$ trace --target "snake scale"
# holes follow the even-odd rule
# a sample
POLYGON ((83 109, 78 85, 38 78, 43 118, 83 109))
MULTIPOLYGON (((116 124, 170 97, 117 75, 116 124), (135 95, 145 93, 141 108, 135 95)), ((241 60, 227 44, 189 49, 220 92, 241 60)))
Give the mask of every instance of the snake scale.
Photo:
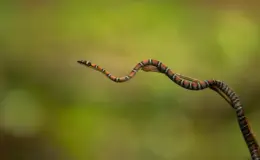
POLYGON ((116 77, 106 70, 98 65, 90 62, 90 61, 81 60, 77 61, 78 63, 96 70, 104 74, 111 80, 115 82, 120 83, 128 81, 134 77, 139 70, 142 70, 148 72, 158 72, 164 74, 175 83, 181 87, 190 90, 202 90, 208 88, 212 89, 223 97, 232 107, 236 111, 236 115, 240 129, 249 150, 252 160, 260 160, 260 148, 256 139, 252 131, 248 121, 245 115, 243 107, 237 94, 223 82, 218 80, 213 79, 207 80, 199 80, 182 75, 174 72, 167 66, 161 62, 157 60, 153 59, 148 59, 142 61, 136 65, 128 75, 121 77, 116 77))

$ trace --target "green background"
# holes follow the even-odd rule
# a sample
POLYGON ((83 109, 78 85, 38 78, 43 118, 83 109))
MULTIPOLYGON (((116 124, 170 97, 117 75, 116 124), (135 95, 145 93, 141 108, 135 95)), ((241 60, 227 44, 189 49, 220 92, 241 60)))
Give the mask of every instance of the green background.
POLYGON ((240 97, 254 132, 260 141, 259 105, 260 79, 258 68, 260 64, 259 46, 260 10, 256 3, 229 2, 183 1, 152 0, 136 1, 100 0, 83 2, 79 1, 36 1, 25 0, 17 1, 1 2, 0 13, 0 113, 0 160, 147 160, 182 160, 191 159, 206 160, 232 159, 241 160, 249 158, 249 153, 238 127, 234 110, 218 95, 210 90, 198 91, 189 91, 179 87, 162 74, 140 72, 129 82, 118 84, 111 81, 100 73, 77 64, 76 60, 89 60, 103 67, 117 76, 125 76, 139 61, 150 58, 157 59, 168 65, 174 72, 203 80, 213 78, 222 80, 235 90, 240 97))

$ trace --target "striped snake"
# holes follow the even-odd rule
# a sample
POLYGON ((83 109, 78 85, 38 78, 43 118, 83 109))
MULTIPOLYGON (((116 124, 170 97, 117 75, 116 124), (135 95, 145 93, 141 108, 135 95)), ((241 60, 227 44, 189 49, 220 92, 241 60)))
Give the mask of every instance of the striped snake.
POLYGON ((208 88, 212 89, 219 94, 231 105, 233 109, 235 109, 238 122, 241 131, 250 153, 252 160, 260 160, 260 148, 256 139, 251 129, 247 119, 245 115, 244 110, 237 94, 223 82, 218 80, 213 79, 209 80, 199 80, 181 75, 182 74, 175 73, 163 63, 157 60, 153 59, 148 59, 142 61, 136 65, 128 75, 121 77, 117 77, 113 75, 109 72, 103 68, 99 66, 88 61, 82 60, 76 61, 83 65, 94 69, 104 74, 111 80, 115 82, 120 83, 128 81, 135 76, 140 69, 146 72, 156 72, 163 73, 171 79, 175 83, 181 87, 190 90, 202 90, 208 88))

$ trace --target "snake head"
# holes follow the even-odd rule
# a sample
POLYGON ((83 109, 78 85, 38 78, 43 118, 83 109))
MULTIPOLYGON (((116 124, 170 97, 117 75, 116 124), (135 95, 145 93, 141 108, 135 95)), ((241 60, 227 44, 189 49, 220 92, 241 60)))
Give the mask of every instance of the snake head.
POLYGON ((82 60, 81 60, 76 61, 80 64, 88 66, 91 66, 91 62, 90 61, 82 60))

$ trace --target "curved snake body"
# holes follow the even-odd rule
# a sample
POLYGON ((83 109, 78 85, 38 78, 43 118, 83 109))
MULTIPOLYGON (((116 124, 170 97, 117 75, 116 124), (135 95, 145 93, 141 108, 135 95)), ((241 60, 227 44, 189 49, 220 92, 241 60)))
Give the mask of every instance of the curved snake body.
POLYGON ((146 60, 142 61, 136 65, 128 75, 121 77, 117 77, 113 75, 109 72, 103 68, 89 61, 81 60, 77 62, 81 64, 94 69, 104 74, 111 80, 115 82, 120 83, 128 81, 135 76, 140 69, 147 72, 159 72, 164 74, 168 77, 175 83, 183 88, 190 90, 202 90, 208 88, 212 89, 223 97, 232 107, 232 108, 236 110, 236 114, 239 126, 245 141, 247 145, 250 152, 251 158, 253 160, 260 160, 260 148, 256 139, 250 127, 246 117, 244 113, 244 110, 237 94, 223 82, 218 80, 213 79, 209 80, 203 80, 203 81, 181 75, 172 71, 172 70, 161 62, 157 60, 151 59, 146 60))

